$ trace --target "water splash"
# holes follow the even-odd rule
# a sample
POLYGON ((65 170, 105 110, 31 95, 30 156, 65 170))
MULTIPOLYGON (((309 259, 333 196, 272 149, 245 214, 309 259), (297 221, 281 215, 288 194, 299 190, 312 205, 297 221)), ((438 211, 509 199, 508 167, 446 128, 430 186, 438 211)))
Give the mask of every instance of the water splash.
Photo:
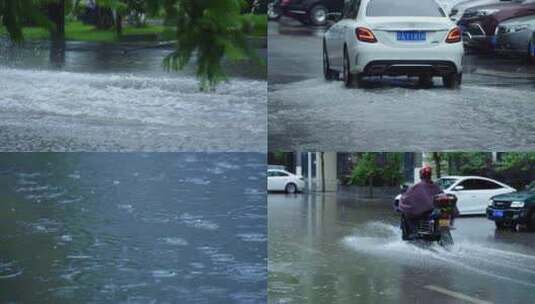
POLYGON ((535 261, 535 256, 514 252, 507 251, 471 241, 463 241, 457 242, 452 246, 445 248, 433 243, 427 247, 422 247, 401 240, 401 232, 399 228, 382 222, 373 222, 366 225, 353 235, 347 236, 342 239, 343 245, 352 250, 369 255, 378 256, 388 259, 395 260, 405 263, 421 265, 444 265, 456 267, 463 270, 535 288, 535 283, 532 283, 535 278, 535 270, 529 266, 535 261))

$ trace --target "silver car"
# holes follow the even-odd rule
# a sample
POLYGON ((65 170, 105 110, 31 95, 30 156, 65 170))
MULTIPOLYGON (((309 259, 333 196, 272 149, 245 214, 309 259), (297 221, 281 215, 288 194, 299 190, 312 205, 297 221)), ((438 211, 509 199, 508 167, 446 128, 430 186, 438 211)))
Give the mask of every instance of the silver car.
POLYGON ((535 63, 535 15, 528 16, 509 19, 500 23, 496 29, 495 42, 495 51, 502 53, 508 53, 519 54, 527 56, 531 63, 535 63))

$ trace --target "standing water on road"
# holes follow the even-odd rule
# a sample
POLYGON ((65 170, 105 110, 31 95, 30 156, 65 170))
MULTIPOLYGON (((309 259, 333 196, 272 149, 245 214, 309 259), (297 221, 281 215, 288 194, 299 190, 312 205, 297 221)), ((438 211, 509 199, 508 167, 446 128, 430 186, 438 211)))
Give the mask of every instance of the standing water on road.
POLYGON ((459 299, 450 295, 457 293, 481 301, 476 303, 527 303, 532 301, 532 291, 535 286, 535 237, 530 233, 496 232, 492 222, 482 217, 463 217, 456 220, 457 229, 453 231, 454 246, 446 249, 439 246, 420 247, 402 241, 399 229, 399 216, 393 212, 389 199, 363 200, 341 194, 324 194, 326 195, 296 196, 272 195, 268 197, 269 229, 269 303, 459 303, 459 299), (436 290, 446 290, 451 292, 449 296, 436 290))
POLYGON ((0 155, 0 299, 0 303, 260 303, 266 300, 266 255, 267 247, 265 192, 265 155, 251 153, 215 154, 199 153, 185 154, 31 154, 16 153, 0 155))
POLYGON ((231 151, 265 151, 267 131, 265 121, 267 113, 267 87, 264 68, 247 63, 224 63, 231 80, 220 85, 212 92, 199 91, 199 83, 195 76, 195 67, 191 66, 181 73, 167 73, 163 71, 162 60, 172 49, 163 47, 157 48, 127 45, 105 45, 86 43, 69 43, 57 50, 42 44, 32 44, 26 47, 14 48, 3 45, 0 40, 0 150, 5 151, 231 151))

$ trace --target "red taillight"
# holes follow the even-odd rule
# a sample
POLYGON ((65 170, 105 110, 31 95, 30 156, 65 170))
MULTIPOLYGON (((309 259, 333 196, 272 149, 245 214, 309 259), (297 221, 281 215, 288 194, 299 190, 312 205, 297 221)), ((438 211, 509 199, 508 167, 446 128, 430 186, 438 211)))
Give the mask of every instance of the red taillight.
POLYGON ((449 32, 446 39, 446 43, 456 43, 461 41, 462 33, 460 28, 459 27, 455 27, 449 32))
POLYGON ((370 29, 363 27, 358 27, 356 30, 356 36, 359 41, 370 43, 376 43, 377 41, 376 37, 370 29))

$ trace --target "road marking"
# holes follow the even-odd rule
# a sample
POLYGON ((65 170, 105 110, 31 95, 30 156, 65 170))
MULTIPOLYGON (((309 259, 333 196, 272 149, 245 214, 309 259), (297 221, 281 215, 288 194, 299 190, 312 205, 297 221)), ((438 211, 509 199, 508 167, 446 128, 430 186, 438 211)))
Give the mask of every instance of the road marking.
POLYGON ((468 296, 461 293, 456 292, 436 286, 432 285, 428 285, 423 288, 425 288, 429 290, 435 291, 440 293, 457 299, 476 304, 494 304, 491 302, 485 301, 480 299, 468 296))

